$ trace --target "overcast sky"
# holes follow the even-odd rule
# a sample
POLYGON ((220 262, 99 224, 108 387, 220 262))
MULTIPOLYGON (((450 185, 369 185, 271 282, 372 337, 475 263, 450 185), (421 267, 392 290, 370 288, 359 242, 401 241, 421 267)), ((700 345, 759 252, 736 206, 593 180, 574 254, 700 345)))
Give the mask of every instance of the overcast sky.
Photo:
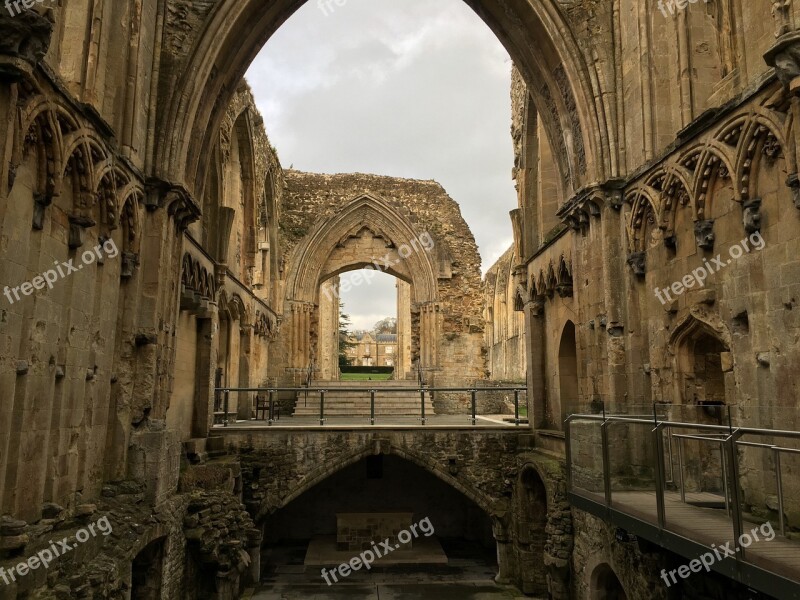
MULTIPOLYGON (((246 75, 284 168, 326 173, 361 172, 438 181, 458 203, 477 240, 485 271, 513 241, 508 212, 517 206, 512 178, 513 150, 510 134, 510 58, 495 36, 462 0, 347 0, 342 7, 332 0, 324 12, 317 0, 310 0, 271 38, 246 75)), ((378 319, 396 313, 394 281, 387 277, 342 296, 356 328, 370 328, 378 319)))

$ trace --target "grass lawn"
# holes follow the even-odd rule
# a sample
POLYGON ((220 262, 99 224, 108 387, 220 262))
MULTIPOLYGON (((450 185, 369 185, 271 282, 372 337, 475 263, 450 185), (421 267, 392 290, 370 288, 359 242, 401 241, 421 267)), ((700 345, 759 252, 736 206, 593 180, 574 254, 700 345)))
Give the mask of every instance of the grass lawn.
POLYGON ((353 373, 340 373, 340 381, 387 381, 392 379, 392 374, 375 374, 353 373))

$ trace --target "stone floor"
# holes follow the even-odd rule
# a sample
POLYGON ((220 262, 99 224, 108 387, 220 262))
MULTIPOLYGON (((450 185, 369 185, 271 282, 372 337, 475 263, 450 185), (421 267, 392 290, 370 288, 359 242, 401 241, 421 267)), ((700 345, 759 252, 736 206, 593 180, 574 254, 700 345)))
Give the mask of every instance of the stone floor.
POLYGON ((358 600, 501 600, 529 598, 510 586, 500 586, 495 583, 496 565, 492 564, 488 555, 482 556, 466 545, 443 540, 443 545, 449 556, 448 565, 396 565, 389 567, 374 567, 370 572, 360 571, 329 587, 321 578, 320 569, 303 566, 307 545, 265 550, 266 567, 261 587, 251 591, 243 597, 252 600, 336 600, 344 598, 358 600))

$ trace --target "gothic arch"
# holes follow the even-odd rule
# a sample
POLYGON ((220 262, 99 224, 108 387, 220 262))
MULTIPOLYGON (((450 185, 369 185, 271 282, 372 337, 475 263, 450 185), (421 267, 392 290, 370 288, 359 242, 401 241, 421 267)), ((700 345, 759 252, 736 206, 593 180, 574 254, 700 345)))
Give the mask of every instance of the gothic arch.
MULTIPOLYGON (((573 189, 588 181, 604 179, 617 173, 617 162, 611 152, 616 137, 608 113, 614 108, 602 92, 598 75, 587 62, 558 0, 511 0, 501 3, 488 0, 465 0, 494 32, 510 53, 530 87, 531 95, 551 137, 564 147, 573 189)), ((221 0, 208 15, 198 39, 192 40, 192 50, 181 68, 165 73, 162 89, 172 90, 172 96, 164 99, 157 153, 154 162, 157 175, 166 180, 184 182, 197 197, 201 196, 208 156, 228 104, 247 68, 270 37, 306 0, 277 0, 266 7, 261 0, 221 0)))
MULTIPOLYGON (((316 300, 319 286, 328 257, 341 241, 367 223, 377 230, 395 247, 400 247, 418 239, 423 232, 417 230, 413 223, 390 203, 371 194, 366 194, 357 198, 331 218, 321 221, 292 253, 286 296, 287 300, 313 304, 316 300)), ((415 296, 415 301, 419 303, 436 302, 438 298, 438 290, 436 272, 428 252, 414 252, 406 259, 415 296)), ((365 257, 365 265, 373 257, 365 257)))

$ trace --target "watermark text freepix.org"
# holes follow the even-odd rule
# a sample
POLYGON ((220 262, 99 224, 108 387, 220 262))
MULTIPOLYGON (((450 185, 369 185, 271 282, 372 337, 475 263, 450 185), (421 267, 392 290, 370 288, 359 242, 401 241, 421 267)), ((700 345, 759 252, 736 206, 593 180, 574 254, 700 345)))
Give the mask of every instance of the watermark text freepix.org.
POLYGON ((43 4, 48 0, 5 0, 5 6, 6 10, 10 16, 14 17, 20 14, 25 9, 31 8, 36 4, 43 4))
MULTIPOLYGON (((672 15, 676 14, 676 10, 683 10, 687 8, 688 4, 698 3, 701 0, 658 0, 658 7, 664 16, 672 15)), ((704 3, 708 3, 710 0, 703 0, 704 3)))
POLYGON ((113 528, 107 516, 104 516, 97 521, 77 531, 74 538, 66 537, 55 542, 49 541, 50 547, 43 550, 7 570, 0 566, 0 578, 7 586, 17 581, 17 577, 23 577, 29 573, 42 567, 46 570, 54 560, 76 549, 78 545, 88 542, 92 538, 97 537, 98 533, 106 537, 112 533, 113 528))
POLYGON ((14 287, 4 286, 3 293, 11 304, 20 300, 20 293, 25 296, 29 296, 36 290, 41 290, 47 287, 51 289, 58 280, 77 272, 86 265, 90 265, 96 261, 103 259, 103 251, 108 258, 114 258, 119 255, 119 251, 113 239, 109 239, 90 250, 86 250, 80 257, 84 264, 74 265, 75 259, 70 259, 66 262, 55 261, 53 268, 35 277, 30 281, 14 287))
POLYGON ((343 292, 347 293, 354 287, 360 286, 363 282, 370 285, 377 272, 387 272, 392 268, 412 256, 413 253, 422 250, 429 253, 434 249, 435 243, 431 235, 426 232, 411 240, 408 244, 404 244, 397 249, 398 258, 393 260, 391 251, 381 259, 373 258, 371 264, 365 267, 362 271, 356 272, 349 278, 343 278, 339 288, 325 287, 324 292, 329 301, 343 292))
POLYGON ((372 563, 409 543, 415 538, 419 537, 418 527, 425 537, 429 537, 434 534, 434 528, 429 518, 426 517, 417 524, 411 525, 409 530, 402 530, 397 536, 398 544, 392 545, 391 540, 387 538, 378 544, 373 543, 372 548, 364 551, 358 556, 354 557, 347 563, 343 563, 334 569, 322 569, 322 577, 328 585, 333 585, 328 576, 333 577, 333 582, 338 583, 337 573, 343 578, 348 577, 351 573, 360 570, 363 566, 368 570, 372 568, 372 563))
POLYGON ((760 251, 766 246, 766 242, 760 232, 756 232, 731 247, 729 251, 730 259, 723 261, 722 256, 718 255, 710 261, 704 261, 704 264, 685 276, 681 281, 677 281, 665 289, 654 288, 655 294, 663 306, 674 299, 670 296, 670 291, 676 296, 680 296, 687 290, 695 286, 704 287, 706 281, 709 276, 721 270, 754 249, 760 251))
POLYGON ((719 547, 712 543, 711 551, 703 554, 697 559, 691 560, 688 565, 683 565, 679 568, 668 571, 662 569, 661 576, 667 587, 677 583, 676 573, 681 579, 685 579, 694 573, 698 573, 704 569, 709 573, 714 564, 728 558, 735 558, 736 554, 747 548, 755 542, 766 541, 771 541, 776 537, 776 533, 771 523, 767 522, 749 532, 743 533, 739 538, 737 547, 732 549, 733 541, 729 541, 719 547), (759 533, 763 536, 763 540, 759 538, 759 533))

